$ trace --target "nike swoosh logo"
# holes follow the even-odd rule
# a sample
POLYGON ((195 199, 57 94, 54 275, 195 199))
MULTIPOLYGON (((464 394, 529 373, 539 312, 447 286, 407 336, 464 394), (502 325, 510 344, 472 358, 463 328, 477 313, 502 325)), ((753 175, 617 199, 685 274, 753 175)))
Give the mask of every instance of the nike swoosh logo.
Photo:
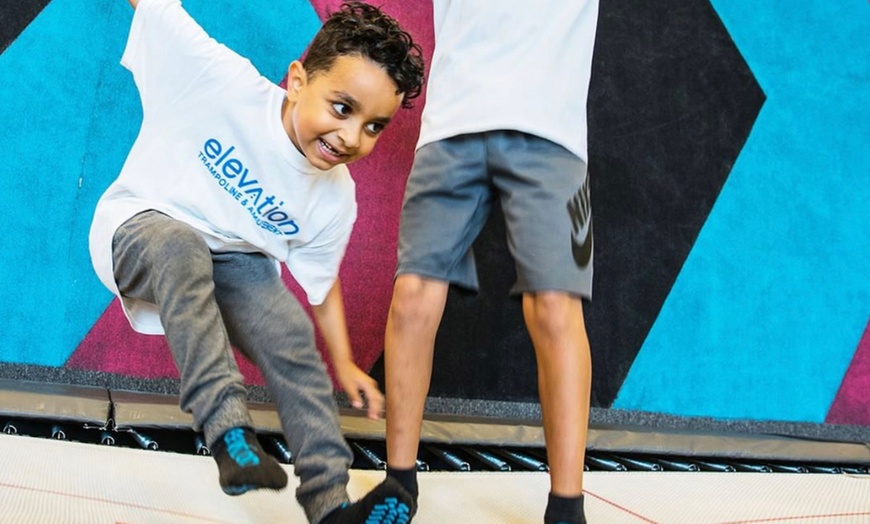
POLYGON ((585 268, 589 263, 591 259, 593 250, 593 222, 591 214, 589 217, 589 222, 586 234, 582 242, 579 242, 575 235, 571 234, 572 250, 572 255, 578 267, 585 268))

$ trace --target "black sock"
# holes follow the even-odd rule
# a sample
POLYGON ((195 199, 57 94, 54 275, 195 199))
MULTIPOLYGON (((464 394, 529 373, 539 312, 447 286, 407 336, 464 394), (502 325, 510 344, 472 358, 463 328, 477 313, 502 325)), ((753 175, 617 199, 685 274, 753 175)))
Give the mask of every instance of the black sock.
POLYGON ((226 432, 212 447, 212 455, 217 463, 220 476, 220 484, 224 492, 230 495, 238 495, 254 489, 264 488, 273 489, 282 489, 287 485, 288 479, 287 475, 276 460, 262 449, 253 430, 246 428, 237 427, 226 432))
POLYGON ((399 483, 413 498, 416 501, 418 497, 418 493, 417 472, 416 468, 404 469, 393 468, 388 465, 386 472, 388 476, 396 479, 399 483))
POLYGON ((351 504, 345 504, 330 513, 318 524, 408 524, 416 511, 416 504, 408 492, 394 478, 388 477, 385 480, 361 499, 351 504))
POLYGON ((585 516, 583 506, 583 494, 576 497, 563 497, 550 493, 544 519, 545 524, 586 524, 585 516))

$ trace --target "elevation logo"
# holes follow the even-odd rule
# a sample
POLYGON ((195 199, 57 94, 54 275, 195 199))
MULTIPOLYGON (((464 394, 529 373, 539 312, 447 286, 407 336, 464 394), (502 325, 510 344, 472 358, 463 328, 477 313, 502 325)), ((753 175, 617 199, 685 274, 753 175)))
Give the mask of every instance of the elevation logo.
POLYGON ((299 227, 286 211, 281 208, 285 202, 280 201, 276 204, 277 196, 273 195, 264 196, 264 190, 259 181, 252 175, 242 161, 234 156, 230 156, 235 150, 235 145, 225 149, 218 139, 210 138, 203 144, 203 151, 199 152, 199 159, 226 192, 231 197, 248 210, 258 226, 277 235, 293 235, 299 232, 299 227))

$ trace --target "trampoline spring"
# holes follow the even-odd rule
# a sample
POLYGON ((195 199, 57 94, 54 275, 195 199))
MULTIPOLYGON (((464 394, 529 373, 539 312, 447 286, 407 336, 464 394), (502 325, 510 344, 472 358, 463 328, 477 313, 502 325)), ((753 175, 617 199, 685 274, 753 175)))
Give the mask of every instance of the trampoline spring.
POLYGON ((14 424, 10 422, 6 422, 3 429, 3 433, 10 435, 14 435, 18 434, 18 429, 14 424))
POLYGON ((471 471, 471 467, 469 463, 455 454, 436 446, 427 446, 427 449, 437 457, 444 461, 448 467, 454 470, 466 472, 471 471))
POLYGON ((202 435, 200 434, 196 434, 194 440, 195 454, 205 456, 210 456, 211 454, 210 450, 206 444, 202 435))
POLYGON ((706 461, 700 460, 694 460, 694 462, 700 466, 701 471, 718 472, 735 472, 737 471, 736 467, 730 464, 715 462, 706 461))
POLYGON ((746 463, 738 462, 730 462, 737 471, 746 472, 769 473, 773 471, 773 470, 769 465, 763 464, 746 463))
POLYGON ((809 471, 807 467, 800 465, 775 463, 770 465, 770 467, 773 472, 786 473, 808 473, 809 471))
POLYGON ((653 461, 621 455, 619 456, 615 456, 605 457, 616 462, 621 463, 629 469, 643 471, 662 471, 663 467, 660 464, 653 461))
POLYGON ((109 432, 104 430, 100 432, 100 444, 108 446, 114 446, 116 442, 114 436, 109 432))
POLYGON ((545 472, 549 471, 549 466, 544 462, 515 451, 503 449, 497 449, 495 452, 505 458, 518 464, 527 470, 545 472))
POLYGON ((627 471, 628 469, 624 464, 607 458, 587 454, 585 459, 587 463, 589 463, 591 467, 607 471, 627 471))
POLYGON ((812 465, 808 465, 807 468, 809 472, 814 473, 818 473, 839 474, 843 473, 843 468, 839 466, 833 465, 823 465, 816 464, 812 465))
POLYGON ((64 431, 60 425, 55 424, 51 426, 50 438, 58 440, 66 440, 66 435, 64 431))
POLYGON ((416 470, 419 472, 426 472, 430 471, 430 468, 429 464, 422 460, 418 459, 416 459, 416 470))
POLYGON ((524 449, 524 453, 529 455, 540 460, 546 464, 548 460, 547 452, 545 448, 528 448, 524 449))
POLYGON ((127 431, 132 435, 134 439, 139 445, 145 449, 157 451, 160 448, 157 442, 146 435, 140 433, 131 429, 127 431))
POLYGON ((278 457, 284 464, 293 464, 293 454, 287 447, 285 443, 282 439, 275 437, 268 437, 267 440, 278 457))
POLYGON ((351 446, 368 462, 377 470, 386 470, 386 461, 378 456, 370 449, 356 442, 351 442, 351 446))
POLYGON ((500 459, 491 453, 483 450, 479 450, 474 448, 466 446, 462 448, 465 452, 479 460, 490 469, 498 471, 511 471, 511 466, 505 461, 500 459))
POLYGON ((696 463, 685 461, 676 460, 660 458, 655 459, 662 465, 665 470, 688 472, 697 472, 701 470, 700 466, 696 463))

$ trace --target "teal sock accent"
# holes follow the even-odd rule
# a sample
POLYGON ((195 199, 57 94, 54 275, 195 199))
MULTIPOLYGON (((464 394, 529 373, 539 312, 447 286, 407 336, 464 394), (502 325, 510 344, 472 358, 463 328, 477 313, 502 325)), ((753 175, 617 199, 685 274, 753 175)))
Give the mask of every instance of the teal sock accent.
POLYGON ((319 523, 321 524, 408 524, 416 511, 416 504, 410 495, 395 479, 389 477, 361 499, 349 505, 345 504, 333 511, 319 523))
POLYGON ((238 427, 228 430, 214 445, 212 451, 213 457, 217 463, 219 471, 219 480, 222 490, 229 495, 239 495, 248 491, 261 488, 278 490, 286 487, 288 476, 276 459, 266 453, 260 446, 256 435, 251 429, 238 427))
POLYGON ((243 428, 235 428, 226 432, 222 439, 227 447, 227 451, 231 457, 239 467, 247 467, 259 465, 260 461, 257 455, 248 444, 245 439, 245 434, 243 428))

